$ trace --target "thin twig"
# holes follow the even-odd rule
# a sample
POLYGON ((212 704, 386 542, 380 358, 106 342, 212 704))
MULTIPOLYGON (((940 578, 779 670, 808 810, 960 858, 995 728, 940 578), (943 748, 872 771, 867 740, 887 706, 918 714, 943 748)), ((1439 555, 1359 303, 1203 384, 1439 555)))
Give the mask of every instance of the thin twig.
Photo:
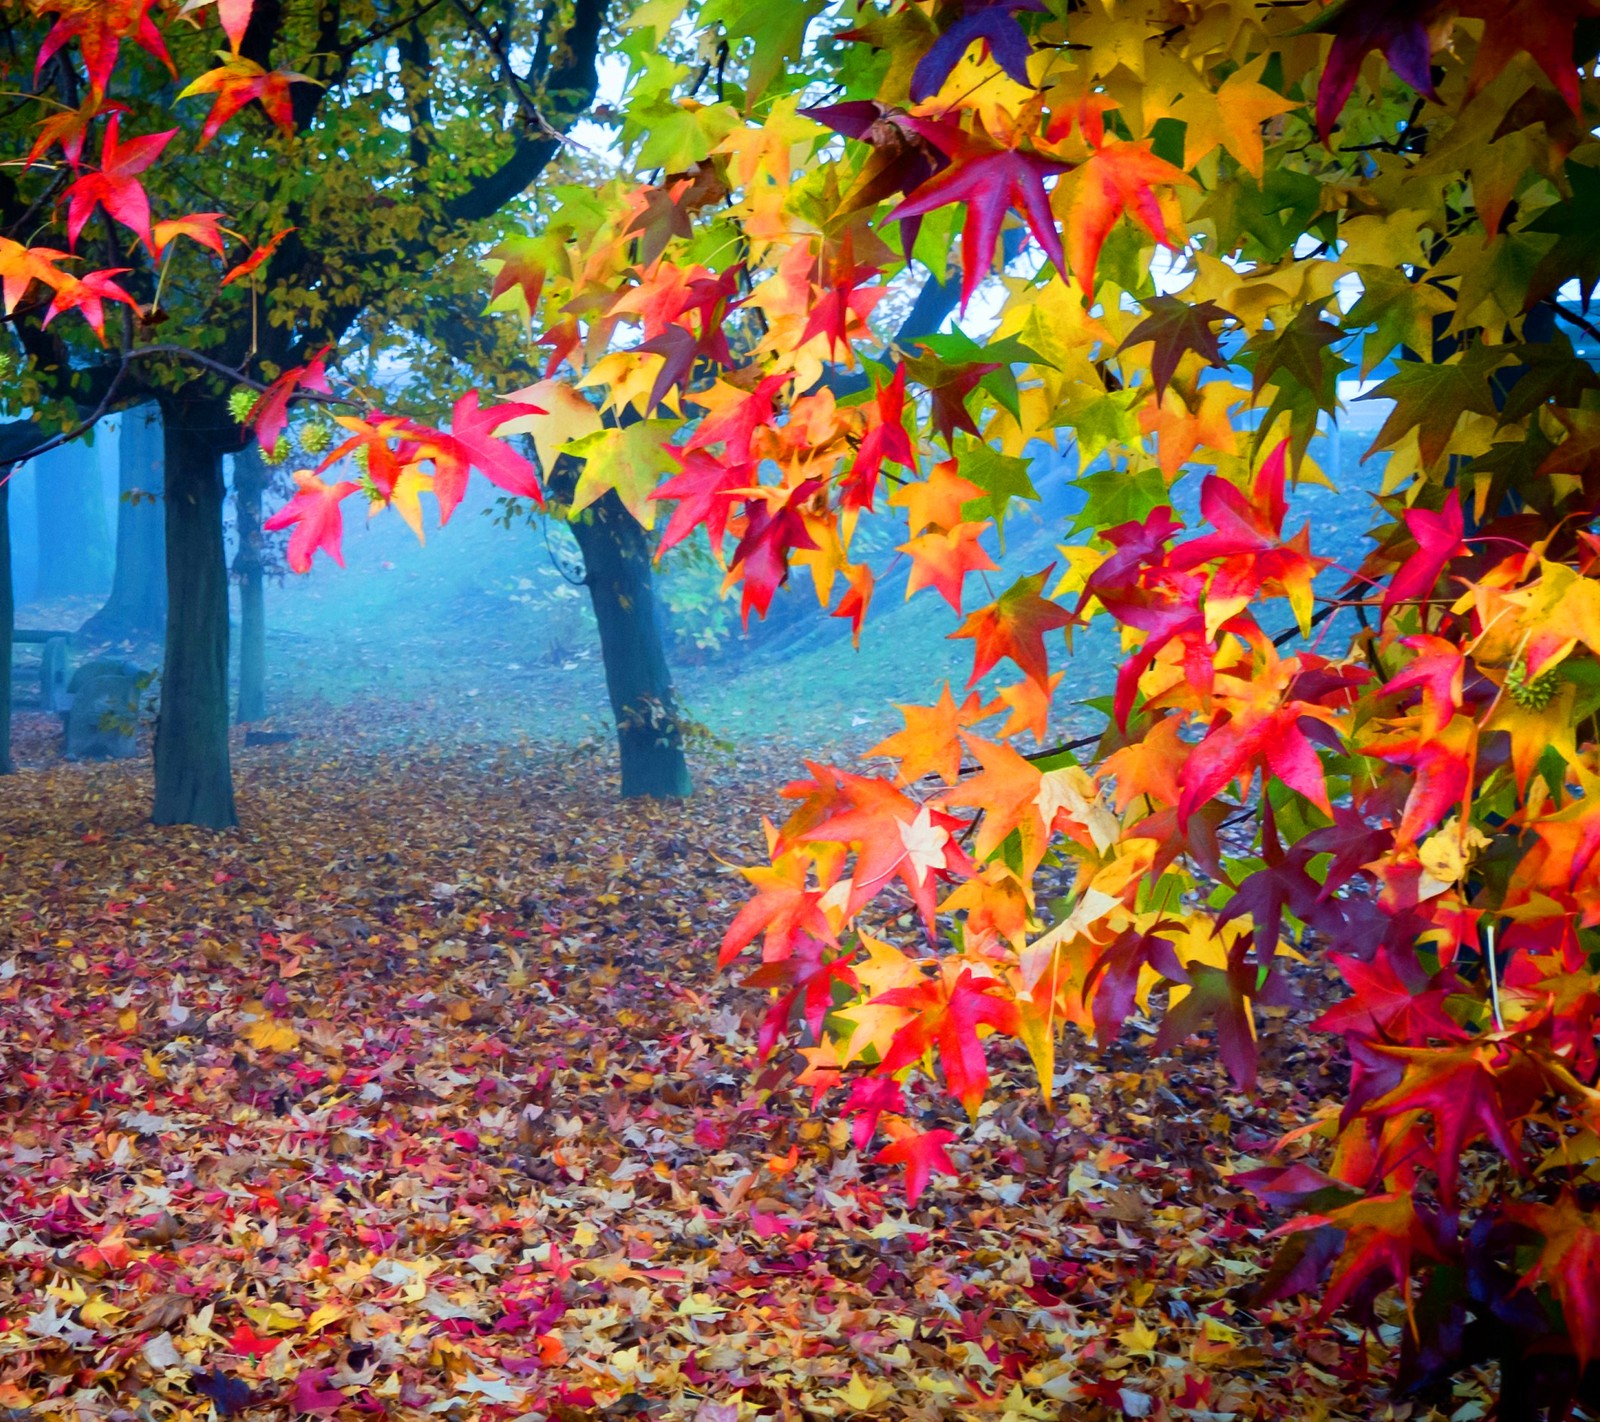
POLYGON ((1495 955, 1494 936, 1494 927, 1492 923, 1486 931, 1486 944, 1485 959, 1490 983, 1492 1012, 1497 1031, 1504 1031, 1504 1024, 1502 1016, 1500 1001, 1497 964, 1495 955))

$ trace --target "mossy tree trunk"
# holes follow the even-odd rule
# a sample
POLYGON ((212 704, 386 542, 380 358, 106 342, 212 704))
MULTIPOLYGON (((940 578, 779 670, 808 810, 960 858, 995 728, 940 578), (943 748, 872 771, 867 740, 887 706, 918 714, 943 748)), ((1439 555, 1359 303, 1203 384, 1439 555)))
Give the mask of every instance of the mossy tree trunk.
POLYGON ((587 584, 599 631, 608 692, 617 731, 624 797, 682 798, 692 793, 679 712, 656 613, 650 545, 645 531, 614 494, 609 492, 572 525, 585 561, 587 584))
POLYGON ((14 611, 9 510, 10 502, 10 478, 13 466, 0 464, 0 774, 10 774, 15 770, 11 755, 11 718, 14 611))
POLYGON ((223 453, 239 442, 238 430, 223 402, 213 397, 178 395, 163 400, 165 475, 165 519, 168 602, 166 645, 155 746, 154 823, 224 828, 237 824, 228 745, 229 599, 223 528, 223 453))

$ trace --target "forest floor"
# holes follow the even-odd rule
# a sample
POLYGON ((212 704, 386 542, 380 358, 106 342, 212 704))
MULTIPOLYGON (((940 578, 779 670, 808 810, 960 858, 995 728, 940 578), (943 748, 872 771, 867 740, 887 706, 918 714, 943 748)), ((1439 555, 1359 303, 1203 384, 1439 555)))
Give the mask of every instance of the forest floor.
POLYGON ((602 754, 538 755, 514 746, 389 753, 373 729, 382 708, 355 704, 294 745, 237 752, 241 829, 221 835, 147 825, 149 763, 61 764, 46 717, 19 717, 20 775, 0 785, 0 1418, 690 1418, 713 1422, 775 1418, 1481 1418, 1488 1393, 1469 1380, 1441 1412, 1383 1402, 1378 1387, 1401 1319, 1371 1334, 1315 1324, 1311 1301, 1251 1308, 1248 1291, 1271 1257, 1273 1220, 1226 1182, 1332 1096, 1336 1071, 1303 1011, 1264 1024, 1262 1087, 1252 1100, 1234 1094, 1204 1040, 1157 1064, 1137 1033, 1101 1057, 1066 1043, 1053 1110, 1041 1104, 1024 1059, 996 1053, 997 1090, 973 1126, 931 1094, 915 1104, 956 1131, 960 1178, 940 1177, 910 1210, 897 1174, 861 1155, 794 1079, 791 1055, 754 1060, 761 997, 715 969, 716 943, 743 889, 727 859, 752 858, 792 753, 758 745, 699 769, 702 791, 689 805, 620 804, 602 754))

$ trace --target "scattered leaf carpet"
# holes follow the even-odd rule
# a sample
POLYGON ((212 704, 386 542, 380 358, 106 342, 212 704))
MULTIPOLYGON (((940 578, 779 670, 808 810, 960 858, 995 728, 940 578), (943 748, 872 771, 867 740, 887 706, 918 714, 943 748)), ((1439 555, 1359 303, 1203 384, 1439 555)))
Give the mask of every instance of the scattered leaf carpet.
POLYGON ((927 1118, 957 1130, 956 1165, 908 1211, 897 1173, 862 1157, 793 1078, 799 1059, 755 1060, 762 997, 714 971, 716 943, 744 887, 729 863, 756 856, 760 819, 793 757, 760 746, 699 770, 703 791, 689 805, 619 804, 603 757, 446 748, 398 758, 339 731, 237 756, 242 829, 219 835, 147 825, 149 763, 63 765, 24 717, 22 774, 0 783, 0 1419, 425 1418, 1081 1418, 1367 1418, 1384 1412, 1375 1385, 1400 1319, 1369 1335, 1314 1323, 1314 1302, 1250 1309, 1248 1287, 1271 1257, 1273 1224, 1225 1176, 1317 1110, 1336 1069, 1298 1015, 1267 1023, 1265 1087, 1253 1102, 1232 1094, 1203 1040, 1158 1068, 1134 1039, 1103 1055, 1065 1049, 1052 1110, 1040 1104, 1022 1059, 996 1060, 1004 1087, 973 1125, 931 1091, 916 1099, 927 1118))

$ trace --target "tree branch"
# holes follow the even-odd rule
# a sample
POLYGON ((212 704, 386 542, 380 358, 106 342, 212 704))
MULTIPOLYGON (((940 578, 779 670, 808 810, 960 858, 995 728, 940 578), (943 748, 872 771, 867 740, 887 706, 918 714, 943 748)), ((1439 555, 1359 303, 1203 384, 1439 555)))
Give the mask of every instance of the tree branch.
POLYGON ((561 133, 590 106, 598 87, 597 54, 609 0, 577 0, 572 21, 565 36, 565 54, 543 87, 551 108, 538 114, 541 133, 520 135, 511 155, 499 168, 475 181, 466 190, 444 204, 443 217, 449 223, 471 223, 491 217, 537 178, 558 150, 561 133))

